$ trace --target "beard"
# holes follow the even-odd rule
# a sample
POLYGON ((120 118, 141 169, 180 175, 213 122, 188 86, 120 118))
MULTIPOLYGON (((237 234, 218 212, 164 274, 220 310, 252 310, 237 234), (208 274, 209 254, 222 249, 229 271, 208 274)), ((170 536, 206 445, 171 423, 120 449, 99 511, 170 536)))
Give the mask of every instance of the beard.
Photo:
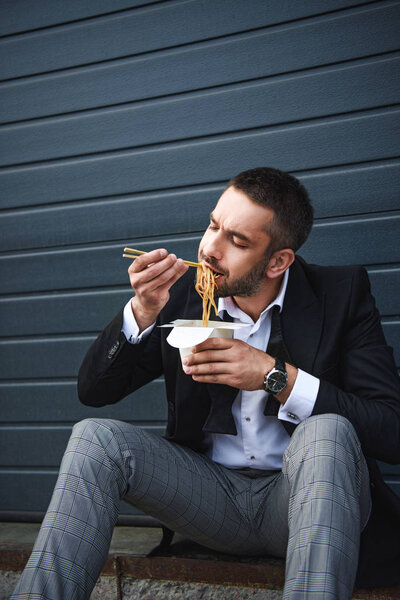
POLYGON ((214 294, 216 298, 229 296, 246 297, 254 295, 259 289, 265 274, 265 269, 268 264, 269 260, 264 258, 263 260, 253 266, 251 270, 239 277, 230 281, 223 281, 218 287, 216 286, 214 294))
MULTIPOLYGON (((222 272, 225 280, 219 283, 215 286, 214 295, 215 298, 226 297, 231 296, 246 297, 254 295, 259 290, 261 283, 265 276, 265 269, 269 262, 271 255, 269 254, 251 268, 248 272, 241 276, 231 280, 227 281, 229 274, 227 271, 222 272)), ((206 260, 208 264, 218 270, 219 268, 215 263, 215 261, 203 256, 201 258, 206 260)))

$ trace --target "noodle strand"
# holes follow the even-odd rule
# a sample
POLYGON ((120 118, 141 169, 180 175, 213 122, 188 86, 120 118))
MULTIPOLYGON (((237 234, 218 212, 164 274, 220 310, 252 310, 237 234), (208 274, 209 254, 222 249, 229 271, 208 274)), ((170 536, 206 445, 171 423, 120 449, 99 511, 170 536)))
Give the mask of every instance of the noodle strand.
POLYGON ((218 316, 218 310, 214 300, 215 280, 216 275, 212 270, 202 263, 197 269, 197 278, 195 288, 202 299, 203 307, 202 326, 207 328, 211 310, 213 306, 216 316, 218 316))

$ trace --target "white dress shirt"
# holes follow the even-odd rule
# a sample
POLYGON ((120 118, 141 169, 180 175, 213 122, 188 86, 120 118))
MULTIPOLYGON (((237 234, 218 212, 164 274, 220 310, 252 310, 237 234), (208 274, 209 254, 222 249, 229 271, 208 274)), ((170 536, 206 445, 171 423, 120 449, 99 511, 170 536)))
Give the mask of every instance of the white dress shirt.
MULTIPOLYGON (((205 453, 214 461, 230 468, 241 468, 248 467, 265 470, 281 469, 282 465, 282 455, 291 439, 279 420, 285 420, 297 424, 311 415, 319 388, 319 379, 299 369, 295 383, 287 400, 280 408, 277 417, 263 415, 268 393, 262 390, 250 391, 239 391, 232 405, 232 412, 238 435, 211 433, 205 435, 205 453)), ((288 269, 284 276, 280 290, 276 298, 261 314, 256 322, 239 308, 231 297, 220 298, 218 304, 218 314, 223 320, 223 311, 227 312, 235 321, 249 326, 234 330, 234 338, 242 340, 255 348, 266 351, 271 330, 271 308, 277 304, 282 310, 289 274, 288 269)), ((125 307, 124 312, 122 331, 129 343, 137 343, 151 332, 154 323, 140 334, 129 301, 125 307)))

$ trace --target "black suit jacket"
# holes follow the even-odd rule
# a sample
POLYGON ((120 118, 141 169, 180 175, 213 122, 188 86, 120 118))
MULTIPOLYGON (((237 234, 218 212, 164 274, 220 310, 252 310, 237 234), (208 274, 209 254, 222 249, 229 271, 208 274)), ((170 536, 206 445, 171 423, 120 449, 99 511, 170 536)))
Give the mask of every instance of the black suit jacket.
MULTIPOLYGON (((365 270, 360 267, 322 267, 305 263, 299 256, 291 267, 281 318, 283 338, 294 365, 320 378, 320 386, 313 414, 334 413, 344 416, 352 423, 358 435, 370 469, 373 510, 370 520, 362 535, 358 579, 359 585, 382 585, 400 582, 400 500, 384 483, 374 459, 394 464, 400 463, 400 383, 394 363, 392 350, 386 343, 365 270)), ((168 410, 167 438, 201 451, 204 432, 237 433, 230 408, 238 390, 225 385, 196 383, 182 371, 178 350, 165 342, 170 329, 156 327, 144 341, 136 345, 128 344, 121 331, 122 317, 121 311, 100 335, 88 351, 79 372, 78 391, 83 404, 99 406, 116 402, 139 387, 164 374, 167 392, 168 410)), ((201 318, 202 304, 194 288, 193 272, 189 270, 172 288, 170 300, 157 319, 157 326, 178 318, 201 318)))

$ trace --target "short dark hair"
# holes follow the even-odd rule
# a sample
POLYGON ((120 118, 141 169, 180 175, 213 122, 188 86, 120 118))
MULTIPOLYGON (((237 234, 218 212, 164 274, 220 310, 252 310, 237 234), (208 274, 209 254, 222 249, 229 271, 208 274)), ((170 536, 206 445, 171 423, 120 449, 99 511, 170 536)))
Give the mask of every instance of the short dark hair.
POLYGON ((311 230, 313 222, 313 209, 306 189, 294 176, 274 168, 266 167, 260 167, 241 172, 230 180, 226 189, 232 186, 243 192, 253 201, 274 211, 275 215, 267 228, 267 232, 271 237, 270 251, 274 252, 283 248, 291 248, 295 253, 306 240, 311 230))

